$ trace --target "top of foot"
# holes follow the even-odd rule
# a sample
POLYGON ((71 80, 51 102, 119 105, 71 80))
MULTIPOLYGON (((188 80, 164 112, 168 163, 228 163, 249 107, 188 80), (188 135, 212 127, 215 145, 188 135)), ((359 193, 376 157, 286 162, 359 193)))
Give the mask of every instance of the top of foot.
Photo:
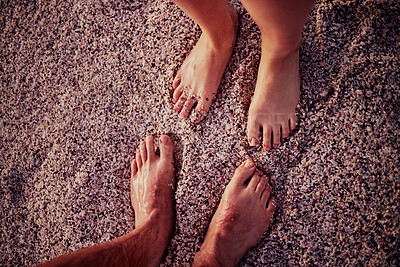
POLYGON ((180 117, 185 119, 190 115, 191 121, 196 123, 200 122, 207 112, 217 92, 220 83, 233 49, 236 38, 236 33, 238 25, 238 20, 236 12, 232 7, 228 6, 230 17, 228 17, 231 26, 212 29, 213 33, 204 30, 199 40, 182 65, 173 82, 173 102, 175 103, 174 110, 180 113, 180 117))
POLYGON ((174 177, 173 154, 173 145, 171 139, 165 135, 160 136, 160 156, 156 155, 154 145, 154 137, 148 136, 145 141, 141 142, 139 150, 136 154, 136 158, 131 163, 131 200, 135 215, 135 228, 139 228, 144 225, 155 222, 163 222, 159 225, 156 225, 156 230, 160 233, 163 240, 168 240, 173 230, 173 189, 174 177))
POLYGON ((249 249, 258 243, 271 223, 276 204, 276 200, 271 195, 271 186, 266 178, 261 172, 257 170, 253 161, 248 160, 238 167, 231 181, 228 185, 223 195, 222 199, 216 212, 212 219, 203 244, 200 251, 196 256, 194 265, 202 266, 204 262, 222 266, 232 266, 236 265, 249 249))
POLYGON ((250 146, 256 146, 261 144, 260 137, 260 129, 262 134, 262 143, 264 151, 269 151, 272 147, 276 148, 289 136, 289 132, 296 128, 297 118, 295 114, 300 95, 299 55, 298 48, 282 58, 272 52, 267 52, 263 48, 259 69, 255 92, 249 109, 248 124, 247 129, 250 146))

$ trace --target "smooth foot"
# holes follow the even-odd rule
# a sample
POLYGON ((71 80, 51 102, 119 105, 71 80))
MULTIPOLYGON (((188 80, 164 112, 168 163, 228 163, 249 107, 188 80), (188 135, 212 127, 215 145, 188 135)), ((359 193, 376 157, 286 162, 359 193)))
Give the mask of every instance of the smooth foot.
POLYGON ((250 248, 256 245, 261 239, 271 222, 276 205, 276 199, 271 196, 271 187, 266 177, 257 170, 253 161, 248 160, 238 167, 231 181, 228 185, 223 195, 222 199, 216 212, 212 219, 203 244, 200 250, 195 257, 194 266, 235 266, 250 248))
POLYGON ((160 136, 160 156, 156 155, 154 145, 154 138, 149 136, 141 143, 135 159, 131 163, 131 200, 135 215, 135 229, 145 228, 150 230, 152 238, 157 240, 156 245, 152 247, 153 258, 156 262, 161 260, 162 255, 168 244, 173 231, 173 189, 174 177, 173 154, 173 145, 171 139, 165 135, 160 136))
POLYGON ((221 80, 232 52, 236 38, 236 33, 238 25, 238 20, 236 11, 232 7, 228 7, 228 22, 225 27, 212 29, 213 34, 204 30, 196 45, 185 60, 177 74, 173 82, 174 93, 173 94, 174 110, 180 113, 180 117, 185 119, 190 115, 191 121, 196 123, 200 122, 207 112, 217 92, 221 80))
POLYGON ((300 95, 299 53, 299 45, 296 49, 289 52, 282 53, 271 51, 263 47, 255 92, 249 109, 247 133, 250 146, 257 146, 261 144, 260 131, 262 132, 262 143, 264 151, 268 151, 273 147, 277 148, 289 135, 290 131, 295 129, 297 121, 297 117, 295 114, 300 95))

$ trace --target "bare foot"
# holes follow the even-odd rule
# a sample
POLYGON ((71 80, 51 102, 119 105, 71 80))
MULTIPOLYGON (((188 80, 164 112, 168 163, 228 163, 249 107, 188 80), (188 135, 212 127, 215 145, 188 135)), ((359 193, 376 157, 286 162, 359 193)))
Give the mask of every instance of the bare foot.
POLYGON ((260 130, 262 130, 263 148, 266 151, 270 150, 272 146, 276 148, 288 137, 290 130, 294 130, 296 126, 297 120, 295 113, 296 107, 299 101, 300 93, 299 54, 299 46, 291 52, 281 54, 273 52, 268 52, 267 48, 262 48, 262 53, 255 92, 249 109, 248 124, 247 130, 250 146, 260 145, 260 130))
POLYGON ((173 196, 174 171, 173 162, 173 145, 171 139, 165 135, 160 136, 160 156, 155 154, 154 145, 154 138, 150 135, 140 145, 139 151, 136 153, 136 157, 131 163, 131 200, 135 215, 135 229, 146 227, 152 231, 152 238, 156 237, 160 249, 153 248, 156 255, 158 251, 157 261, 161 260, 162 255, 168 244, 173 230, 173 204, 172 200, 173 196))
POLYGON ((175 103, 174 110, 180 112, 180 116, 184 119, 188 117, 191 110, 194 109, 191 113, 191 118, 192 122, 199 122, 207 112, 217 92, 221 80, 232 52, 236 38, 236 33, 238 25, 238 20, 236 12, 233 7, 228 7, 230 10, 230 24, 224 29, 212 29, 216 32, 211 39, 211 35, 204 31, 196 45, 185 60, 177 74, 173 82, 173 102, 175 103))
POLYGON ((200 250, 195 257, 194 266, 233 266, 237 264, 249 249, 258 243, 271 223, 276 204, 276 199, 270 196, 271 191, 271 187, 266 177, 257 170, 253 161, 248 160, 238 167, 231 181, 228 185, 223 195, 222 199, 216 212, 212 219, 203 244, 200 250))

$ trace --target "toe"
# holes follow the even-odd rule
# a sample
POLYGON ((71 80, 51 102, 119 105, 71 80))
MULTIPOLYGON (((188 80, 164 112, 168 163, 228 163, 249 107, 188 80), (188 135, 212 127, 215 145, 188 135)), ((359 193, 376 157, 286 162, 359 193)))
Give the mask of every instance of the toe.
POLYGON ((273 128, 273 144, 274 148, 278 148, 280 144, 281 136, 281 132, 280 125, 274 125, 273 128))
POLYGON ((250 146, 256 146, 260 144, 259 137, 260 129, 261 125, 257 122, 256 121, 249 118, 248 121, 248 129, 247 129, 249 141, 250 146))
POLYGON ((261 195, 261 200, 264 205, 266 205, 271 193, 272 189, 271 185, 270 185, 269 181, 268 181, 265 186, 264 190, 261 195))
POLYGON ((271 150, 271 140, 272 128, 269 126, 267 125, 263 127, 263 148, 266 152, 267 151, 271 150))
POLYGON ((144 141, 142 141, 140 145, 140 152, 143 165, 147 160, 147 157, 146 142, 144 141))
POLYGON ((281 135, 282 139, 281 141, 283 142, 289 135, 289 122, 285 123, 284 122, 281 126, 282 131, 281 135))
POLYGON ((206 97, 202 97, 198 103, 197 104, 196 108, 192 114, 191 119, 192 122, 197 123, 201 121, 204 117, 208 110, 211 104, 211 98, 206 97))
POLYGON ((268 223, 271 223, 273 216, 274 213, 276 209, 277 203, 276 199, 274 197, 270 197, 267 204, 266 208, 267 218, 268 223))
POLYGON ((143 164, 140 151, 139 150, 136 154, 136 163, 139 170, 141 168, 143 164))
POLYGON ((236 170, 231 181, 237 185, 244 185, 249 178, 254 174, 255 168, 255 163, 250 159, 248 159, 239 166, 236 170))
POLYGON ((183 92, 180 97, 178 101, 175 103, 174 110, 178 112, 182 110, 182 108, 184 105, 187 99, 187 95, 183 92))
POLYGON ((172 85, 174 90, 177 89, 177 88, 180 84, 182 79, 179 74, 179 71, 178 73, 175 78, 174 77, 173 83, 172 85))
POLYGON ((290 130, 292 130, 292 131, 296 128, 297 122, 297 117, 296 115, 292 115, 290 118, 290 130))
POLYGON ((133 176, 137 173, 138 169, 136 161, 136 159, 132 159, 134 160, 131 160, 131 176, 133 176))
POLYGON ((186 119, 188 116, 190 112, 190 111, 195 103, 196 103, 196 99, 194 95, 193 95, 188 98, 183 107, 180 114, 181 118, 186 119))
POLYGON ((267 179, 265 175, 263 175, 260 179, 260 180, 257 186, 255 192, 256 190, 256 192, 260 197, 261 199, 261 196, 267 184, 267 179))
POLYGON ((153 160, 155 158, 154 143, 154 138, 152 136, 148 136, 146 139, 147 158, 150 160, 153 160))
POLYGON ((258 184, 260 181, 261 177, 260 173, 261 174, 259 170, 256 170, 251 179, 248 186, 249 189, 255 191, 258 184))
POLYGON ((173 94, 173 99, 172 97, 173 103, 176 103, 179 99, 183 91, 183 87, 181 86, 180 86, 176 88, 173 94))
POLYGON ((173 159, 173 144, 169 136, 165 135, 162 135, 160 138, 160 157, 165 160, 172 161, 173 159))

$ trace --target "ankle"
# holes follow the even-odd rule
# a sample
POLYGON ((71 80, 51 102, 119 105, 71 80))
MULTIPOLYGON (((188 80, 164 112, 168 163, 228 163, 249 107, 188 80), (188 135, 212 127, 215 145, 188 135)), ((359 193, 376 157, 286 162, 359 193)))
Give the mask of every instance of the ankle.
POLYGON ((168 221, 170 220, 164 218, 164 213, 158 209, 156 209, 151 212, 146 220, 140 225, 138 229, 142 228, 146 229, 151 232, 151 237, 155 240, 152 240, 156 242, 162 246, 167 246, 170 240, 173 230, 173 221, 168 221))
POLYGON ((219 49, 225 49, 228 47, 233 48, 236 38, 238 26, 238 17, 236 12, 233 7, 228 7, 229 10, 226 12, 230 13, 224 18, 221 18, 221 22, 213 24, 213 28, 202 29, 202 32, 207 36, 211 43, 214 48, 219 49))
POLYGON ((217 233, 214 238, 210 238, 206 239, 201 247, 200 251, 196 253, 194 261, 193 266, 235 266, 237 262, 229 253, 230 251, 224 247, 223 243, 220 236, 217 233))
POLYGON ((158 266, 170 241, 173 225, 167 227, 160 220, 160 211, 156 210, 151 212, 149 216, 144 220, 142 224, 137 227, 129 233, 121 238, 122 243, 121 247, 122 251, 131 265, 136 265, 140 263, 146 263, 146 266, 158 266))
POLYGON ((261 47, 262 48, 262 52, 268 56, 269 58, 274 59, 282 60, 289 57, 290 56, 294 54, 292 53, 297 53, 300 48, 303 41, 304 40, 300 37, 301 38, 290 38, 278 40, 272 41, 274 40, 268 40, 268 38, 261 38, 263 39, 261 47))

